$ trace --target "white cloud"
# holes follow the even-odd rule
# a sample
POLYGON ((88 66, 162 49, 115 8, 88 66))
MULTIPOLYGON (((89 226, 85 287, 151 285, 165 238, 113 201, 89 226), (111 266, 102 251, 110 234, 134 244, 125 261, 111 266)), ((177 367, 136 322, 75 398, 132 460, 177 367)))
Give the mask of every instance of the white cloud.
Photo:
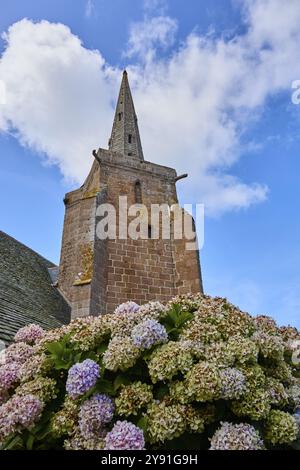
POLYGON ((0 124, 3 129, 14 134, 22 144, 46 155, 49 162, 57 164, 66 178, 75 181, 81 181, 89 170, 92 161, 91 152, 99 143, 106 144, 112 119, 111 97, 118 89, 113 87, 114 79, 112 70, 105 66, 104 60, 99 52, 87 50, 81 44, 80 40, 64 25, 50 23, 45 21, 35 24, 28 20, 22 20, 11 27, 5 37, 7 47, 0 63, 0 75, 6 83, 6 105, 0 108, 0 124))
MULTIPOLYGON (((139 24, 132 28, 128 44, 132 54, 140 54, 135 64, 128 68, 138 115, 146 159, 177 168, 179 172, 190 172, 189 183, 182 184, 181 188, 185 188, 184 202, 205 201, 207 213, 215 214, 234 209, 244 208, 266 199, 267 189, 263 184, 247 184, 230 173, 230 167, 242 156, 241 136, 255 115, 259 119, 259 111, 269 98, 280 91, 290 89, 291 82, 300 77, 299 41, 300 4, 298 0, 289 0, 282 9, 281 0, 244 0, 246 32, 229 40, 193 34, 167 57, 155 54, 155 48, 170 45, 175 31, 175 23, 169 17, 148 18, 142 29, 139 24), (146 44, 151 53, 146 56, 146 63, 139 58, 146 44)), ((106 147, 113 116, 113 104, 118 93, 121 71, 107 64, 99 51, 88 51, 66 26, 45 21, 35 24, 27 19, 13 24, 6 36, 6 47, 0 62, 0 76, 7 84, 7 105, 0 107, 0 129, 14 133, 21 143, 45 154, 49 162, 58 164, 65 177, 74 181, 82 182, 91 164, 90 151, 98 146, 106 147)))
POLYGON ((88 0, 86 1, 85 10, 85 15, 87 18, 91 18, 95 12, 95 5, 94 0, 88 0))
POLYGON ((129 57, 136 55, 144 62, 150 62, 154 60, 158 48, 166 49, 170 47, 174 42, 177 29, 177 21, 167 16, 159 16, 151 18, 145 18, 145 20, 141 22, 132 23, 130 30, 130 35, 128 43, 128 48, 125 55, 129 57))
POLYGON ((167 0, 144 0, 144 4, 143 4, 145 12, 157 15, 161 15, 165 13, 168 7, 167 0))

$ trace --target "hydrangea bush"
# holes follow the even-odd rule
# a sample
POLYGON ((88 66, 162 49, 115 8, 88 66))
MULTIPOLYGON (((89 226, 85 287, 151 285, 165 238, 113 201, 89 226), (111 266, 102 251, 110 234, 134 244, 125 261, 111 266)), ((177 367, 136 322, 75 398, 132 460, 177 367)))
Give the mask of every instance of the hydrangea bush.
POLYGON ((112 314, 77 319, 59 329, 46 332, 36 325, 30 325, 18 331, 14 341, 2 354, 0 360, 0 446, 4 449, 124 450, 163 449, 258 450, 285 448, 300 449, 300 368, 295 358, 300 347, 300 333, 293 327, 278 327, 272 319, 266 316, 251 317, 221 298, 213 298, 199 294, 178 296, 165 305, 154 301, 139 307, 134 301, 121 304, 112 314))

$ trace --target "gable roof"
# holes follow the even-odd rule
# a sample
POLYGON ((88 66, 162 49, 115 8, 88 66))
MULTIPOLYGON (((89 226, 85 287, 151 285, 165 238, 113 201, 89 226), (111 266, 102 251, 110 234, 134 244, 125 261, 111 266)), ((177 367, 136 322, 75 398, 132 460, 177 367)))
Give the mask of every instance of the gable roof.
POLYGON ((53 272, 56 266, 32 250, 0 230, 0 340, 7 342, 11 341, 18 329, 30 323, 36 323, 46 329, 56 328, 70 321, 71 308, 55 286, 52 285, 49 269, 53 272))

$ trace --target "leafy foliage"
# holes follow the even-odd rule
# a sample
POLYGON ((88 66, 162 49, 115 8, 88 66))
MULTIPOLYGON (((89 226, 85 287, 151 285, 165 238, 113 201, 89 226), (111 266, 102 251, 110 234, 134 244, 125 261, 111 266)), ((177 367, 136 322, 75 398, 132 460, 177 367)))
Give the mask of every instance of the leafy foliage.
POLYGON ((263 316, 254 318, 230 304, 226 299, 198 295, 178 296, 165 306, 154 301, 139 308, 133 303, 122 304, 113 314, 75 320, 60 329, 42 333, 32 325, 18 334, 15 343, 7 348, 4 362, 0 367, 0 444, 3 449, 102 449, 114 440, 114 426, 126 433, 132 433, 131 439, 124 435, 124 448, 128 449, 136 436, 136 445, 140 445, 144 438, 146 449, 201 449, 216 448, 225 449, 288 448, 300 449, 298 409, 300 405, 300 368, 293 360, 296 346, 300 344, 300 334, 295 328, 279 328, 271 318, 263 316), (74 399, 66 392, 70 369, 77 364, 81 364, 88 359, 97 369, 100 375, 90 387, 88 369, 72 377, 81 393, 74 399), (102 423, 103 410, 97 408, 97 403, 107 403, 108 396, 114 405, 112 422, 102 423), (26 396, 38 401, 35 415, 26 406, 26 396), (13 376, 12 362, 18 366, 18 377, 13 376), (28 348, 23 342, 29 337, 28 348))

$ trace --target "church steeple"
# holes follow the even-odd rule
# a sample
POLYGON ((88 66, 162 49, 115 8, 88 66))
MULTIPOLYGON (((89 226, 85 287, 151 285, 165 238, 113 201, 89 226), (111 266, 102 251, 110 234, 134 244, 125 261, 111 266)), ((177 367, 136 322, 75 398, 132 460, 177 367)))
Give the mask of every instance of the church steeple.
POLYGON ((111 136, 109 143, 109 150, 111 150, 140 160, 144 160, 143 152, 140 137, 138 126, 138 122, 131 93, 126 70, 125 69, 123 76, 118 100, 114 120, 111 136))

